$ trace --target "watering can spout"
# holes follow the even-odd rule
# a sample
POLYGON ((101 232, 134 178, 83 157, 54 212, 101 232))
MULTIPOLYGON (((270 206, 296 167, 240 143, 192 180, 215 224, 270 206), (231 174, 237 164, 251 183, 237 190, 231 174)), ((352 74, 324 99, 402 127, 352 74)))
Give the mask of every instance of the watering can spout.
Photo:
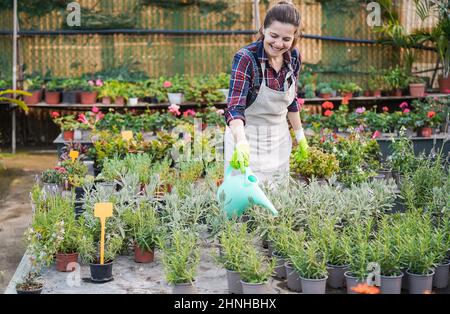
POLYGON ((259 205, 269 210, 271 214, 277 216, 278 212, 270 201, 258 185, 258 178, 253 173, 250 168, 246 169, 245 174, 232 175, 232 169, 229 165, 225 172, 224 180, 217 193, 217 198, 219 203, 229 218, 242 215, 245 210, 246 209, 254 204, 259 205))

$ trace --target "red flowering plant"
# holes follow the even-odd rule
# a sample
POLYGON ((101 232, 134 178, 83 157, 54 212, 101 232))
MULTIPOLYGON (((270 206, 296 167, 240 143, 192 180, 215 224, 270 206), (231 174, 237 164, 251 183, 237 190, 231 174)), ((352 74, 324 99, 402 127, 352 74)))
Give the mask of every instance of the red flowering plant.
POLYGON ((414 117, 414 126, 418 129, 426 127, 436 128, 443 124, 445 119, 443 110, 433 102, 426 101, 422 102, 417 100, 412 103, 415 112, 414 117))
POLYGON ((58 125, 62 131, 72 131, 78 128, 80 123, 76 120, 74 115, 68 115, 62 116, 57 112, 51 112, 51 117, 54 123, 58 125))

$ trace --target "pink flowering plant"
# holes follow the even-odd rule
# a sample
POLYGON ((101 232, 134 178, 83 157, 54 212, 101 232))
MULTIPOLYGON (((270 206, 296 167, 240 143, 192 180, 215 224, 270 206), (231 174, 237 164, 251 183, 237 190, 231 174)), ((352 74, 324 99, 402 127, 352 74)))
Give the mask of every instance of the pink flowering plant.
POLYGON ((91 80, 83 81, 80 87, 82 91, 89 92, 99 91, 100 89, 104 84, 102 80, 100 79, 94 79, 96 80, 91 80))
POLYGON ((62 116, 57 112, 52 112, 51 115, 52 118, 54 123, 58 125, 62 131, 72 131, 78 128, 79 127, 79 123, 76 119, 74 115, 66 115, 62 116))
POLYGON ((188 85, 187 81, 185 77, 181 75, 176 75, 170 78, 161 78, 161 85, 163 90, 167 93, 184 93, 188 86, 188 85))
POLYGON ((95 130, 97 125, 105 116, 100 110, 98 107, 94 106, 91 111, 79 114, 77 120, 80 124, 81 128, 86 130, 90 129, 91 130, 95 130))

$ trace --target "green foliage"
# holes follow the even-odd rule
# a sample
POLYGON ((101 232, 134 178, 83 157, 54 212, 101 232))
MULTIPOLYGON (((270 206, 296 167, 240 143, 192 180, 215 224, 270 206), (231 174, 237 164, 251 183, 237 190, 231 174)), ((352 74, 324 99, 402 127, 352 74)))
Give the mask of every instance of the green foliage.
POLYGON ((123 213, 123 218, 128 228, 133 243, 143 250, 153 251, 160 241, 160 236, 161 232, 160 227, 161 223, 154 208, 150 204, 140 203, 137 209, 133 210, 130 208, 123 213))
POLYGON ((327 277, 327 273, 325 256, 323 250, 319 242, 313 240, 309 240, 303 246, 297 246, 295 250, 291 254, 289 258, 297 272, 302 278, 311 279, 323 279, 327 277))
POLYGON ((64 181, 66 177, 66 176, 65 172, 61 172, 61 170, 53 169, 48 169, 44 171, 43 171, 41 175, 41 180, 43 183, 47 183, 62 184, 64 181))
POLYGON ((302 158, 299 154, 299 148, 296 149, 291 156, 291 168, 294 172, 304 176, 308 178, 316 177, 317 178, 330 178, 331 176, 339 171, 339 162, 333 154, 326 153, 319 149, 314 147, 309 148, 308 158, 306 159, 302 158))
POLYGON ((397 172, 400 174, 404 174, 414 169, 415 168, 416 160, 414 152, 413 145, 412 141, 404 136, 404 133, 400 133, 400 137, 396 139, 392 138, 392 141, 390 146, 392 153, 387 160, 392 170, 397 172))
POLYGON ((200 256, 199 247, 197 243, 197 236, 192 231, 176 229, 171 235, 167 235, 167 239, 162 240, 160 244, 163 253, 162 258, 162 262, 163 264, 167 282, 171 284, 176 284, 194 282, 198 265, 200 261, 200 256))
POLYGON ((240 271, 241 266, 242 262, 245 257, 245 250, 249 244, 249 236, 247 233, 247 223, 239 224, 232 220, 226 222, 220 234, 219 239, 222 254, 219 258, 219 261, 224 268, 231 271, 240 271))
POLYGON ((251 243, 245 245, 244 252, 244 256, 241 262, 240 271, 241 278, 243 282, 250 283, 265 283, 270 278, 274 271, 275 267, 275 259, 269 259, 261 254, 251 243))

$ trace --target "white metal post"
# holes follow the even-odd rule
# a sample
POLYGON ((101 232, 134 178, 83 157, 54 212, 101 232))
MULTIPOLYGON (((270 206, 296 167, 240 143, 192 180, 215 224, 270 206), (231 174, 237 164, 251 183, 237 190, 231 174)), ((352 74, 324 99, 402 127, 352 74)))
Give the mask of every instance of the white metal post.
MULTIPOLYGON (((17 82, 17 30, 18 26, 17 13, 17 0, 12 0, 14 1, 13 18, 13 49, 12 82, 12 87, 15 91, 17 87, 16 80, 17 82)), ((16 105, 12 104, 13 107, 12 112, 12 154, 16 154, 16 105)), ((13 98, 16 99, 16 94, 13 92, 13 98)))

